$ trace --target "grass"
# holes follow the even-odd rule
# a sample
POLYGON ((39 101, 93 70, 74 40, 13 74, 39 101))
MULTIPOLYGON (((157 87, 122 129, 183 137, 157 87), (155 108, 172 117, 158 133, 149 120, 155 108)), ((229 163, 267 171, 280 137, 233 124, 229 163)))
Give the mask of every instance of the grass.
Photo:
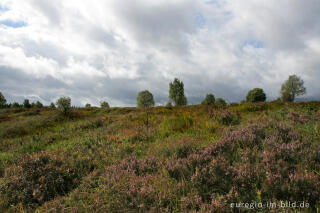
MULTIPOLYGON (((222 108, 214 106, 156 107, 148 109, 131 108, 89 109, 74 109, 69 117, 64 117, 53 109, 0 109, 0 212, 209 212, 222 211, 226 212, 251 211, 247 208, 236 209, 229 206, 233 203, 245 202, 292 201, 309 203, 310 207, 302 209, 274 209, 279 210, 312 212, 319 211, 320 183, 320 102, 294 103, 273 102, 254 104, 235 104, 222 108)), ((269 212, 271 209, 261 208, 254 211, 269 212)))

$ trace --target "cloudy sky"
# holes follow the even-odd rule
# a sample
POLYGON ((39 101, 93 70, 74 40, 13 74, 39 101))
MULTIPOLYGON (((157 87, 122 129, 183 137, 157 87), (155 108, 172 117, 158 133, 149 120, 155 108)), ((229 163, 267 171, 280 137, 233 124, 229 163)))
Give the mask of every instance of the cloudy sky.
POLYGON ((87 102, 97 106, 102 99, 108 101, 111 106, 135 106, 138 91, 147 89, 154 94, 155 100, 158 105, 166 103, 168 98, 168 84, 176 77, 184 82, 186 95, 190 104, 199 103, 207 93, 212 93, 217 97, 224 97, 229 103, 243 100, 248 90, 257 87, 264 88, 269 100, 277 98, 281 84, 292 74, 298 74, 305 82, 307 93, 304 98, 320 99, 320 0, 130 0, 126 1, 116 0, 95 0, 87 1, 65 0, 0 0, 0 90, 10 102, 15 101, 22 102, 24 98, 43 101, 46 105, 61 96, 71 96, 73 105, 83 105, 87 102))

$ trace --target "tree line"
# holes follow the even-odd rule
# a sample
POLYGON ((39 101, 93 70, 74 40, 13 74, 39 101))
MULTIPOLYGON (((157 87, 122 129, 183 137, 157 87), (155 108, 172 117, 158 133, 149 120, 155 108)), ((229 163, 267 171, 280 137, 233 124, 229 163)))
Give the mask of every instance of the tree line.
MULTIPOLYGON (((279 101, 288 102, 293 102, 297 96, 302 95, 306 93, 306 89, 304 86, 304 82, 299 76, 295 75, 290 75, 288 79, 282 84, 280 91, 280 98, 278 98, 279 101)), ((171 82, 169 84, 169 100, 166 106, 182 106, 187 105, 187 99, 184 93, 184 83, 176 78, 171 82)), ((0 108, 16 108, 20 107, 27 108, 41 108, 45 106, 39 101, 31 103, 28 99, 25 99, 22 105, 16 102, 8 104, 5 98, 0 91, 0 108)), ((155 105, 153 94, 147 90, 145 90, 138 93, 137 98, 137 107, 151 107, 155 105)), ((251 103, 262 102, 266 101, 266 95, 262 88, 254 88, 248 92, 245 102, 251 103)), ((51 103, 49 107, 54 108, 58 107, 62 113, 67 114, 71 107, 71 97, 60 97, 56 103, 51 103)), ((219 105, 227 105, 226 101, 222 98, 215 98, 214 94, 210 93, 209 92, 201 103, 201 104, 206 105, 210 105, 214 104, 219 105)), ((103 100, 100 104, 100 108, 110 108, 109 103, 103 100)), ((85 106, 86 108, 90 108, 91 106, 88 102, 85 106)))

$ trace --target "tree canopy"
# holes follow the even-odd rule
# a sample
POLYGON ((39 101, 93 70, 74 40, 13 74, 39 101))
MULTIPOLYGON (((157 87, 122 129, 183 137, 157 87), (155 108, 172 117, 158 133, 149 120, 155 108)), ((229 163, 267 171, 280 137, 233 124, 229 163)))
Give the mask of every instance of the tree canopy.
POLYGON ((213 94, 211 93, 209 94, 207 94, 205 98, 202 102, 201 104, 206 105, 211 105, 215 103, 215 98, 213 94))
POLYGON ((155 102, 154 104, 154 99, 152 93, 151 94, 148 90, 144 90, 144 91, 139 92, 137 98, 137 107, 149 107, 154 106, 155 102))
POLYGON ((302 95, 306 93, 306 89, 304 86, 304 82, 301 78, 296 75, 290 75, 288 79, 282 84, 280 92, 282 101, 288 102, 292 102, 295 100, 296 96, 298 96, 302 95))
POLYGON ((4 108, 6 106, 6 102, 7 102, 5 98, 1 92, 0 93, 0 108, 4 108))
POLYGON ((187 98, 185 97, 184 90, 184 86, 183 82, 176 78, 175 77, 174 81, 169 83, 169 98, 173 103, 174 101, 175 105, 181 106, 183 105, 187 105, 187 98))
POLYGON ((250 103, 260 102, 264 102, 266 99, 266 95, 264 91, 262 90, 264 89, 259 88, 255 88, 251 90, 250 90, 247 95, 246 97, 246 101, 250 103))

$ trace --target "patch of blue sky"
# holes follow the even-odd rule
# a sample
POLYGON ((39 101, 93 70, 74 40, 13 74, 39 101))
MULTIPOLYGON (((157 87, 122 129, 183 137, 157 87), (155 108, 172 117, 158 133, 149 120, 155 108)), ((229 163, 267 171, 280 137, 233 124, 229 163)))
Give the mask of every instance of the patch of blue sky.
POLYGON ((220 8, 225 4, 225 0, 202 0, 207 4, 213 4, 217 7, 220 8))
POLYGON ((204 16, 200 13, 197 13, 194 18, 194 23, 197 27, 202 28, 206 25, 206 20, 204 16))
POLYGON ((8 11, 9 9, 7 7, 0 5, 0 12, 3 11, 8 11))
POLYGON ((28 25, 24 22, 23 21, 19 21, 5 20, 4 20, 2 21, 0 21, 0 25, 4 25, 8 27, 15 28, 20 28, 28 25))
POLYGON ((247 40, 244 42, 243 43, 243 47, 247 46, 251 46, 255 48, 264 48, 264 43, 262 41, 258 40, 250 39, 252 40, 247 40))

